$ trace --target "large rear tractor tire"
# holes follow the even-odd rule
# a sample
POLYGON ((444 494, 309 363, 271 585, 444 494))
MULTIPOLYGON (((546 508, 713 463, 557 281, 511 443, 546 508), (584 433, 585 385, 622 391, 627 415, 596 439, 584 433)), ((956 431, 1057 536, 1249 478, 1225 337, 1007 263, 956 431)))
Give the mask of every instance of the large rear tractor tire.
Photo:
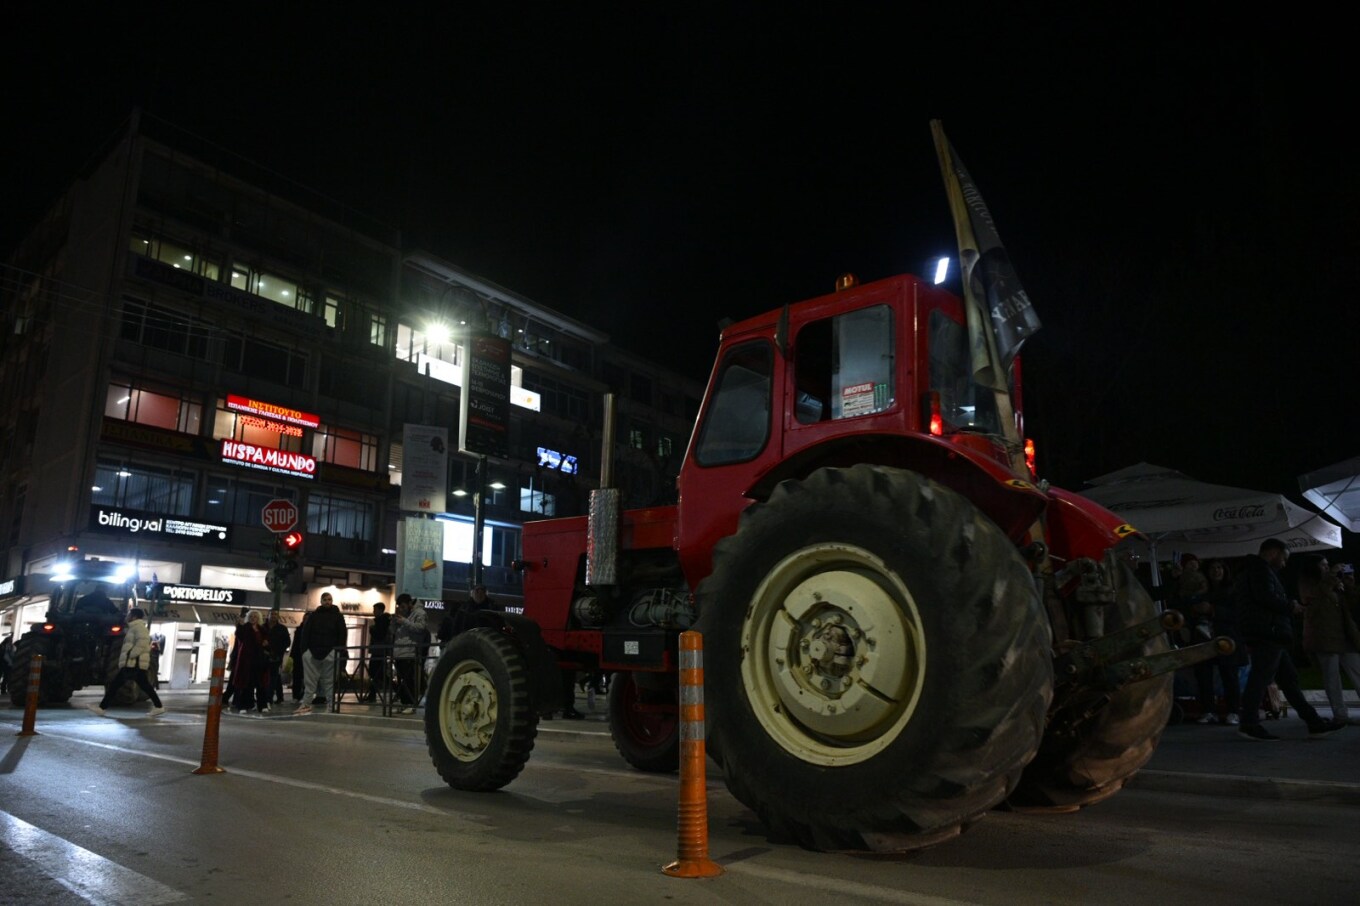
POLYGON ((22 707, 26 706, 32 656, 43 655, 43 663, 40 681, 38 702, 40 706, 67 703, 71 698, 74 691, 70 678, 63 666, 53 655, 53 647, 46 638, 24 635, 14 644, 12 672, 10 676, 10 693, 12 705, 22 707))
MULTIPOLYGON (((1046 734, 1038 754, 1024 772, 1020 784, 1007 802, 1013 809, 1025 811, 1072 811, 1101 801, 1117 793, 1152 756, 1173 706, 1173 675, 1168 673, 1121 687, 1095 716, 1072 731, 1058 732, 1051 728, 1046 734)), ((1125 563, 1114 570, 1115 601, 1106 606, 1105 627, 1107 633, 1152 618, 1158 613, 1155 603, 1125 563)), ((1169 649, 1166 633, 1156 633, 1145 646, 1146 655, 1169 649)))
POLYGON ((642 674, 630 671, 614 673, 609 685, 608 706, 610 730, 615 747, 627 763, 641 771, 660 773, 673 772, 679 768, 679 710, 677 677, 673 674, 642 674))
POLYGON ((530 684, 525 659, 513 642, 497 629, 476 628, 455 636, 437 663, 430 679, 425 720, 426 745, 439 775, 449 785, 460 790, 485 791, 499 789, 514 779, 527 763, 536 738, 538 718, 531 705, 530 684))
POLYGON ((767 501, 746 510, 735 533, 715 546, 712 574, 697 589, 705 651, 707 728, 734 796, 757 813, 773 835, 814 849, 894 852, 922 848, 957 834, 1009 795, 1038 746, 1052 690, 1051 632, 1031 575, 1010 540, 963 497, 912 472, 878 466, 820 469, 802 481, 783 481, 767 501))

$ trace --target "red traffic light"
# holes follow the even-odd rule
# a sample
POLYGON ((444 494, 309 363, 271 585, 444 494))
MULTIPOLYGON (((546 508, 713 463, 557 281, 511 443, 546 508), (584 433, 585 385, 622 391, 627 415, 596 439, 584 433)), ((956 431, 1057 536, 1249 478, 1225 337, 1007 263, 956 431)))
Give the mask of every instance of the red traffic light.
POLYGON ((301 548, 304 538, 303 533, 296 531, 290 531, 281 536, 281 541, 283 549, 287 552, 296 552, 301 548))

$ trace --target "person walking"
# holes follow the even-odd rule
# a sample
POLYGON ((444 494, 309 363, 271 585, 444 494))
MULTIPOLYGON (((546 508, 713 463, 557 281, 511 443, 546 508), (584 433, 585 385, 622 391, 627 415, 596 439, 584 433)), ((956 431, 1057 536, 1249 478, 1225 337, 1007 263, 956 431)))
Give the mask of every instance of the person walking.
POLYGON ((293 713, 300 716, 312 713, 312 703, 315 697, 320 697, 324 708, 331 702, 334 682, 334 672, 337 661, 337 649, 344 645, 348 631, 343 617, 328 591, 321 594, 319 606, 306 617, 305 627, 299 628, 299 635, 305 635, 303 642, 305 648, 301 655, 305 679, 301 705, 293 713))
POLYGON ((1234 598, 1237 608, 1240 632, 1249 649, 1251 668, 1244 695, 1239 733, 1246 738, 1261 741, 1274 741, 1280 739, 1261 726, 1260 709, 1268 686, 1274 682, 1307 725, 1310 736, 1321 736, 1338 730, 1345 725, 1335 720, 1324 720, 1307 700, 1300 689, 1297 671, 1288 651, 1293 641, 1292 615, 1303 610, 1298 603, 1289 599, 1279 575, 1289 557, 1286 545, 1278 539, 1270 538, 1260 543, 1258 555, 1251 556, 1234 586, 1234 598))
POLYGON ((1316 560, 1303 574, 1304 580, 1300 588, 1305 606, 1302 646, 1318 663, 1333 719, 1342 723, 1351 723, 1343 691, 1341 673, 1344 668, 1355 689, 1360 690, 1360 629, 1344 605, 1342 595, 1344 588, 1340 577, 1324 557, 1316 560))
POLYGON ((275 703, 282 703, 284 699, 282 676, 282 665, 289 652, 291 640, 290 634, 281 621, 277 611, 270 611, 266 631, 268 646, 269 682, 269 698, 275 703))
POLYGON ((146 622, 144 609, 134 607, 128 613, 128 620, 122 645, 117 660, 119 669, 113 680, 106 687, 104 695, 99 703, 87 705, 88 709, 99 716, 103 716, 121 687, 128 681, 134 682, 150 699, 152 706, 148 714, 153 717, 163 714, 166 710, 156 691, 150 683, 147 674, 150 663, 150 633, 146 622))
POLYGON ((424 608, 416 605, 414 599, 407 593, 398 596, 394 621, 394 656, 397 679, 397 696, 402 706, 395 713, 414 714, 421 692, 418 680, 425 651, 428 646, 430 635, 426 627, 426 616, 424 608))
POLYGON ((8 692, 8 686, 13 666, 13 644, 12 639, 8 634, 0 642, 0 693, 8 692))
POLYGON ((365 697, 365 701, 376 701, 379 694, 385 694, 387 660, 391 652, 391 616, 385 612, 386 608, 384 602, 376 602, 373 608, 374 614, 369 636, 369 691, 365 697))

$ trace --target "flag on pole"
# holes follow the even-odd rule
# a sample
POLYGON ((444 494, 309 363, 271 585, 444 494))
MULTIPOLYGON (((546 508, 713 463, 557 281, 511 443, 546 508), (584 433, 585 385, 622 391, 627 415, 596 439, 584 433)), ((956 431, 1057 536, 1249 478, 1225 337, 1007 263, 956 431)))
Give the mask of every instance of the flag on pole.
POLYGON ((939 120, 932 120, 931 124, 958 240, 963 289, 965 298, 975 381, 996 391, 1007 391, 1010 367, 1023 342, 1041 326, 1037 314, 1019 281, 998 236, 991 216, 976 186, 946 137, 939 120))

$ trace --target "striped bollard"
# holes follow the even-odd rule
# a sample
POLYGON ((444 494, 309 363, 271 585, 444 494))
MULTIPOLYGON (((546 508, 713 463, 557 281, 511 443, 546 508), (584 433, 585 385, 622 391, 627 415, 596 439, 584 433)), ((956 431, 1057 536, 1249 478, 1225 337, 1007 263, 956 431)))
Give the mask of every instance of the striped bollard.
POLYGON ((23 737, 39 735, 34 728, 40 693, 41 672, 43 656, 35 653, 30 659, 29 683, 21 731, 15 735, 23 737))
POLYGON ((218 755, 219 729, 222 706, 222 699, 227 651, 223 648, 215 648, 213 654, 209 704, 205 728, 205 734, 200 767, 193 771, 194 774, 213 774, 226 772, 217 763, 218 755))
POLYGON ((678 859, 662 868, 668 876, 688 878, 714 877, 723 873, 724 869, 708 858, 708 829, 706 791, 705 718, 703 695, 702 633, 687 631, 680 635, 679 645, 680 739, 681 750, 678 822, 678 859))

